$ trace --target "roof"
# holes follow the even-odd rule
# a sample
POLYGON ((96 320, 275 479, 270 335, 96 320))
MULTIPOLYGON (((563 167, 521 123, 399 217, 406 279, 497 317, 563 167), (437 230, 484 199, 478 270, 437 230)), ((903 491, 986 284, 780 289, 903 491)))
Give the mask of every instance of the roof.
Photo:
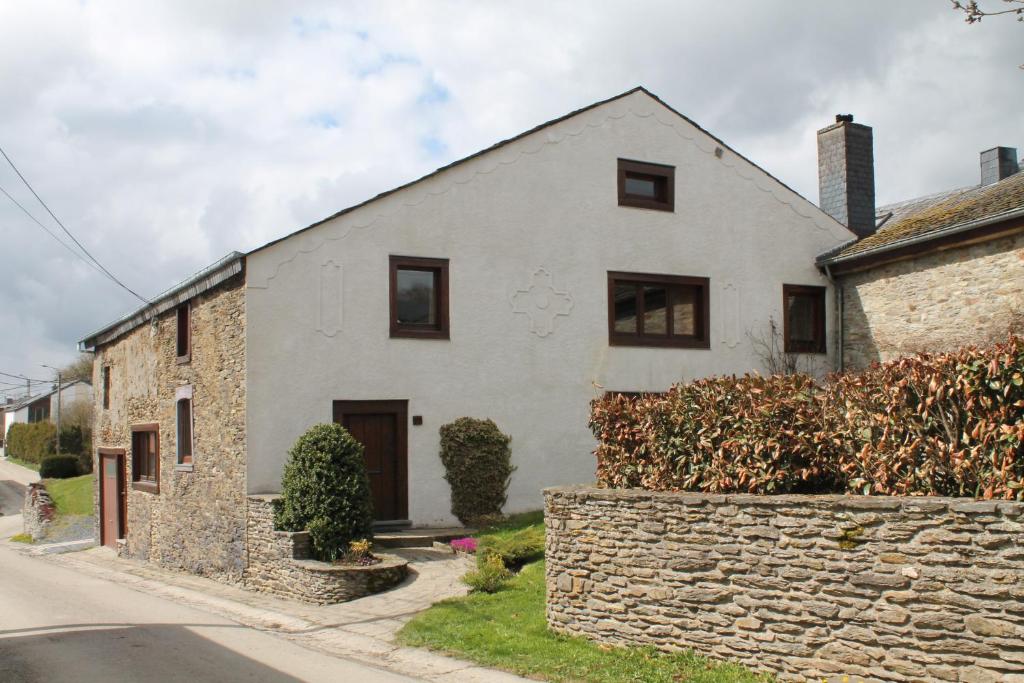
POLYGON ((204 292, 209 290, 243 271, 244 267, 244 255, 238 252, 233 252, 155 297, 150 303, 90 334, 78 342, 79 350, 88 351, 113 340, 204 292))
POLYGON ((1024 172, 1019 172, 993 184, 955 189, 877 208, 876 215, 879 227, 875 233, 820 256, 818 262, 821 266, 848 262, 959 233, 966 233, 974 229, 1024 217, 1024 172))
POLYGON ((782 181, 734 149, 691 119, 669 105, 659 97, 641 85, 620 94, 588 105, 538 125, 522 133, 496 143, 484 149, 439 168, 417 179, 377 195, 369 199, 336 212, 303 228, 292 232, 249 251, 247 255, 253 254, 325 223, 436 176, 444 172, 552 126, 596 108, 639 92, 645 94, 716 142, 720 146, 726 149, 764 173, 773 180, 817 209, 817 205, 812 202, 782 181))
MULTIPOLYGON (((57 391, 56 387, 51 387, 48 391, 23 398, 3 407, 8 411, 14 411, 19 410, 41 399, 54 395, 57 391)), ((64 383, 61 390, 65 391, 72 386, 82 383, 87 384, 91 386, 91 382, 81 379, 77 379, 64 383)))

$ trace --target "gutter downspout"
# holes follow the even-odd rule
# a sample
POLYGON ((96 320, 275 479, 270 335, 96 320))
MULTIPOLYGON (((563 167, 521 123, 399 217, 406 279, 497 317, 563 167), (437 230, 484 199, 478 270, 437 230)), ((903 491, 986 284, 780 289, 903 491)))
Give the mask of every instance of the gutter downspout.
POLYGON ((830 269, 828 264, 824 264, 824 269, 826 277, 832 285, 835 293, 835 302, 836 324, 838 340, 837 358, 838 362, 837 369, 840 373, 844 371, 844 328, 843 324, 844 312, 844 291, 842 287, 835 279, 830 269))

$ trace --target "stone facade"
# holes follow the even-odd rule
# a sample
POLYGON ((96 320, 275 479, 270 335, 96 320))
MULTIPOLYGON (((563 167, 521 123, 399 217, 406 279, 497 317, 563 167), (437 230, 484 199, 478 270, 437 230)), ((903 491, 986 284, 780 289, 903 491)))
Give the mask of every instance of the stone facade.
POLYGON ((1011 328, 1020 331, 1024 313, 1024 232, 998 239, 931 253, 840 276, 843 298, 843 361, 846 368, 862 368, 874 361, 883 361, 914 352, 951 350, 964 345, 982 343, 1005 337, 1011 328))
POLYGON ((31 537, 34 542, 45 538, 47 530, 55 515, 55 506, 49 493, 42 482, 33 482, 28 484, 26 489, 22 512, 23 522, 23 532, 31 537))
MULTIPOLYGON (((176 319, 174 309, 96 349, 94 368, 95 414, 94 446, 98 447, 125 449, 128 484, 126 538, 121 551, 129 557, 157 562, 161 565, 230 581, 240 581, 245 566, 246 484, 246 366, 245 343, 246 322, 243 277, 239 275, 191 299, 191 352, 189 362, 178 362, 176 351, 176 319), (132 483, 131 426, 148 423, 159 424, 159 493, 135 489, 132 483), (192 385, 193 457, 191 466, 176 464, 176 389, 192 385), (110 367, 109 408, 103 409, 103 367, 110 367)), ((95 500, 98 509, 98 485, 95 500)))
POLYGON ((616 645, 645 644, 668 650, 689 648, 716 658, 737 660, 755 669, 773 671, 786 680, 839 679, 893 681, 1024 681, 1024 503, 927 498, 714 495, 592 489, 583 487, 546 490, 548 623, 554 630, 616 645))
POLYGON ((246 587, 284 597, 317 604, 330 604, 343 602, 386 590, 401 583, 408 574, 407 561, 393 556, 379 555, 383 562, 368 566, 340 566, 310 559, 311 548, 307 532, 286 532, 274 530, 273 501, 279 496, 271 495, 257 495, 248 498, 248 566, 245 572, 246 587))

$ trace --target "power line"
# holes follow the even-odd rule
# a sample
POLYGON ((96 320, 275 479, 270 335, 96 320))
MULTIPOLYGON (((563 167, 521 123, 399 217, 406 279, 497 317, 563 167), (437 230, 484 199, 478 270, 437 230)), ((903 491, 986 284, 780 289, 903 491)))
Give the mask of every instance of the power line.
POLYGON ((24 381, 29 381, 38 383, 43 382, 52 382, 52 379, 45 380, 29 378, 20 375, 3 372, 0 372, 0 375, 17 379, 24 381))
POLYGON ((37 200, 71 240, 78 246, 81 251, 105 273, 108 277, 122 288, 137 298, 144 303, 151 304, 151 302, 137 293, 119 280, 90 253, 64 225, 48 206, 22 174, 0 145, 0 153, 37 200))

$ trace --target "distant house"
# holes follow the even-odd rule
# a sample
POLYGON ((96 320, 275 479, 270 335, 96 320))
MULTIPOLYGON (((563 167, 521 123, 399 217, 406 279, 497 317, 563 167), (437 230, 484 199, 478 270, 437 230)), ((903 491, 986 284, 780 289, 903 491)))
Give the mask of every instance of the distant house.
POLYGON ((874 208, 873 179, 870 197, 862 178, 871 171, 871 129, 847 120, 819 132, 819 164, 822 171, 822 207, 847 225, 845 205, 868 209, 848 213, 856 217, 850 227, 860 238, 820 256, 817 264, 840 285, 836 288, 842 367, 857 368, 917 351, 938 351, 1005 338, 1009 331, 1024 331, 1024 174, 1020 170, 1016 148, 998 147, 981 152, 980 184, 874 208), (833 145, 842 142, 838 155, 846 159, 846 164, 831 165, 836 155, 833 145), (837 185, 846 191, 828 192, 837 185))
POLYGON ((821 372, 835 366, 836 352, 832 283, 815 264, 815 256, 850 241, 853 234, 829 215, 646 90, 638 88, 547 123, 250 252, 230 255, 127 317, 90 334, 79 347, 95 351, 97 473, 101 541, 133 557, 233 580, 244 576, 247 553, 247 495, 278 492, 289 446, 314 423, 339 421, 364 444, 377 522, 390 525, 451 525, 454 521, 439 452, 438 427, 461 416, 492 418, 511 438, 515 471, 508 493, 508 512, 541 507, 541 487, 594 479, 593 438, 587 426, 590 400, 606 391, 663 391, 676 381, 765 368, 754 336, 779 332, 781 345, 821 372))
MULTIPOLYGON (((55 422, 58 411, 57 389, 55 385, 46 391, 8 403, 4 408, 3 417, 3 438, 0 442, 0 446, 6 447, 7 433, 12 425, 16 423, 33 423, 46 421, 55 422)), ((65 410, 73 404, 81 401, 92 402, 92 385, 86 380, 75 380, 63 384, 60 394, 61 407, 65 410)))

